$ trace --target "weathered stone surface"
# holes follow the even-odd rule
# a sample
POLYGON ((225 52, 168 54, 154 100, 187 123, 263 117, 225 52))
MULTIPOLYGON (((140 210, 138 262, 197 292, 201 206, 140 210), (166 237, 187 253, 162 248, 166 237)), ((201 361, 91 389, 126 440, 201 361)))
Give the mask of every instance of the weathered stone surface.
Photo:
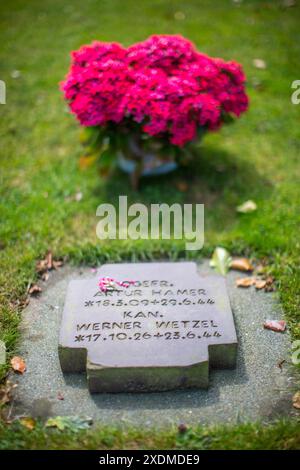
POLYGON ((60 334, 59 357, 63 372, 82 372, 87 370, 88 387, 91 392, 153 391, 192 387, 208 388, 209 366, 219 368, 234 368, 236 360, 237 341, 233 319, 224 279, 219 276, 198 276, 196 263, 178 262, 180 263, 148 263, 103 265, 93 279, 71 281, 68 288, 60 334), (111 292, 103 292, 98 288, 99 277, 110 277, 119 281, 134 280, 134 285, 111 292))
MULTIPOLYGON (((238 338, 237 366, 233 369, 211 369, 209 378, 210 384, 208 389, 173 390, 160 393, 126 393, 116 394, 106 393, 90 394, 87 385, 86 373, 62 373, 58 357, 59 332, 68 284, 72 279, 90 279, 95 276, 94 270, 89 267, 72 267, 67 265, 56 271, 52 271, 48 281, 42 283, 42 292, 40 296, 31 298, 29 304, 22 313, 21 336, 17 353, 25 360, 27 368, 23 375, 11 373, 10 380, 19 385, 14 390, 15 398, 10 409, 10 418, 25 416, 43 417, 79 415, 93 418, 94 422, 102 425, 127 426, 142 426, 155 429, 166 426, 175 426, 182 422, 190 425, 199 423, 212 425, 221 423, 232 424, 251 421, 261 421, 265 422, 279 418, 295 416, 300 413, 292 407, 292 398, 299 383, 296 369, 290 363, 291 341, 288 329, 285 333, 277 333, 263 328, 263 323, 267 318, 280 319, 284 317, 276 292, 267 293, 254 288, 244 289, 236 288, 236 280, 244 275, 231 269, 225 278, 235 321, 238 338)), ((205 277, 213 273, 207 260, 198 264, 198 272, 205 277)))

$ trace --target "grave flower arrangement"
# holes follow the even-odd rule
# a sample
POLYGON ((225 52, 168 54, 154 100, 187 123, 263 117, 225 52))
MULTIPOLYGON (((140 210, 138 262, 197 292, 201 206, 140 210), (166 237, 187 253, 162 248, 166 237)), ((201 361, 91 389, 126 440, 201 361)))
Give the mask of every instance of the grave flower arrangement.
POLYGON ((117 43, 94 42, 72 52, 72 62, 69 72, 61 85, 62 90, 71 110, 85 130, 82 139, 87 148, 86 154, 90 157, 100 156, 99 162, 103 170, 107 169, 117 160, 122 168, 136 176, 163 172, 171 169, 187 155, 189 147, 207 132, 217 130, 225 123, 240 115, 247 110, 248 100, 245 90, 245 77, 240 65, 234 61, 227 62, 219 58, 212 58, 198 51, 190 41, 180 36, 155 35, 143 41, 126 48, 117 43))

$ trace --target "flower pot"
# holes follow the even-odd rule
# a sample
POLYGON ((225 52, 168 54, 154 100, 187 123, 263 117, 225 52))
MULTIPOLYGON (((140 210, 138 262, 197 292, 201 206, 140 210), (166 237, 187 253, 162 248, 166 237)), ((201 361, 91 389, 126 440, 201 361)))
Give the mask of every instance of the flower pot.
POLYGON ((140 144, 136 138, 130 137, 128 140, 128 148, 126 152, 119 150, 117 154, 117 160, 119 168, 126 173, 130 175, 136 175, 138 179, 141 176, 156 176, 169 173, 175 170, 178 166, 173 157, 164 155, 163 159, 159 154, 161 149, 159 147, 145 150, 140 144))
MULTIPOLYGON (((139 176, 155 176, 159 175, 166 174, 175 170, 178 166, 176 162, 172 160, 168 161, 162 160, 156 155, 151 153, 149 153, 144 156, 143 160, 142 169, 139 176)), ((138 162, 134 160, 127 159, 120 150, 117 155, 117 159, 119 168, 123 171, 128 174, 133 174, 137 168, 138 162)))

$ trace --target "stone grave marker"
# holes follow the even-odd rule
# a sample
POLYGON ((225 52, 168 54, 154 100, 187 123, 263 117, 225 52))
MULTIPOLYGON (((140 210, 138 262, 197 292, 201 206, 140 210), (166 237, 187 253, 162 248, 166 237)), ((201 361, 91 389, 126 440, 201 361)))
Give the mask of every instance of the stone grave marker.
POLYGON ((196 264, 191 262, 163 262, 161 263, 111 264, 103 265, 92 279, 71 281, 68 288, 64 309, 59 342, 59 356, 61 367, 64 372, 86 372, 90 392, 126 392, 159 391, 192 387, 207 388, 209 383, 209 367, 222 368, 234 368, 236 361, 237 341, 234 323, 224 278, 216 275, 199 277, 196 264), (104 292, 99 287, 99 279, 109 277, 121 282, 133 280, 135 282, 127 287, 118 286, 114 289, 104 292))

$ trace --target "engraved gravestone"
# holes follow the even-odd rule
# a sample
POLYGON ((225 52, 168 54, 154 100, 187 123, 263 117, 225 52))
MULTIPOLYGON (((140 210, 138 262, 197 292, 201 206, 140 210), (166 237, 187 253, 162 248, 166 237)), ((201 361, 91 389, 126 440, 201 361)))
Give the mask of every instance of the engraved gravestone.
POLYGON ((196 263, 188 262, 168 263, 107 264, 101 267, 94 278, 86 280, 74 280, 69 283, 60 333, 59 356, 61 367, 64 372, 86 372, 90 392, 157 391, 180 388, 196 387, 207 388, 209 379, 209 367, 222 368, 234 368, 236 361, 237 341, 234 323, 224 278, 219 276, 198 276, 196 263), (99 278, 109 277, 121 282, 131 280, 135 281, 127 287, 118 286, 114 289, 103 292, 99 287, 99 278))

